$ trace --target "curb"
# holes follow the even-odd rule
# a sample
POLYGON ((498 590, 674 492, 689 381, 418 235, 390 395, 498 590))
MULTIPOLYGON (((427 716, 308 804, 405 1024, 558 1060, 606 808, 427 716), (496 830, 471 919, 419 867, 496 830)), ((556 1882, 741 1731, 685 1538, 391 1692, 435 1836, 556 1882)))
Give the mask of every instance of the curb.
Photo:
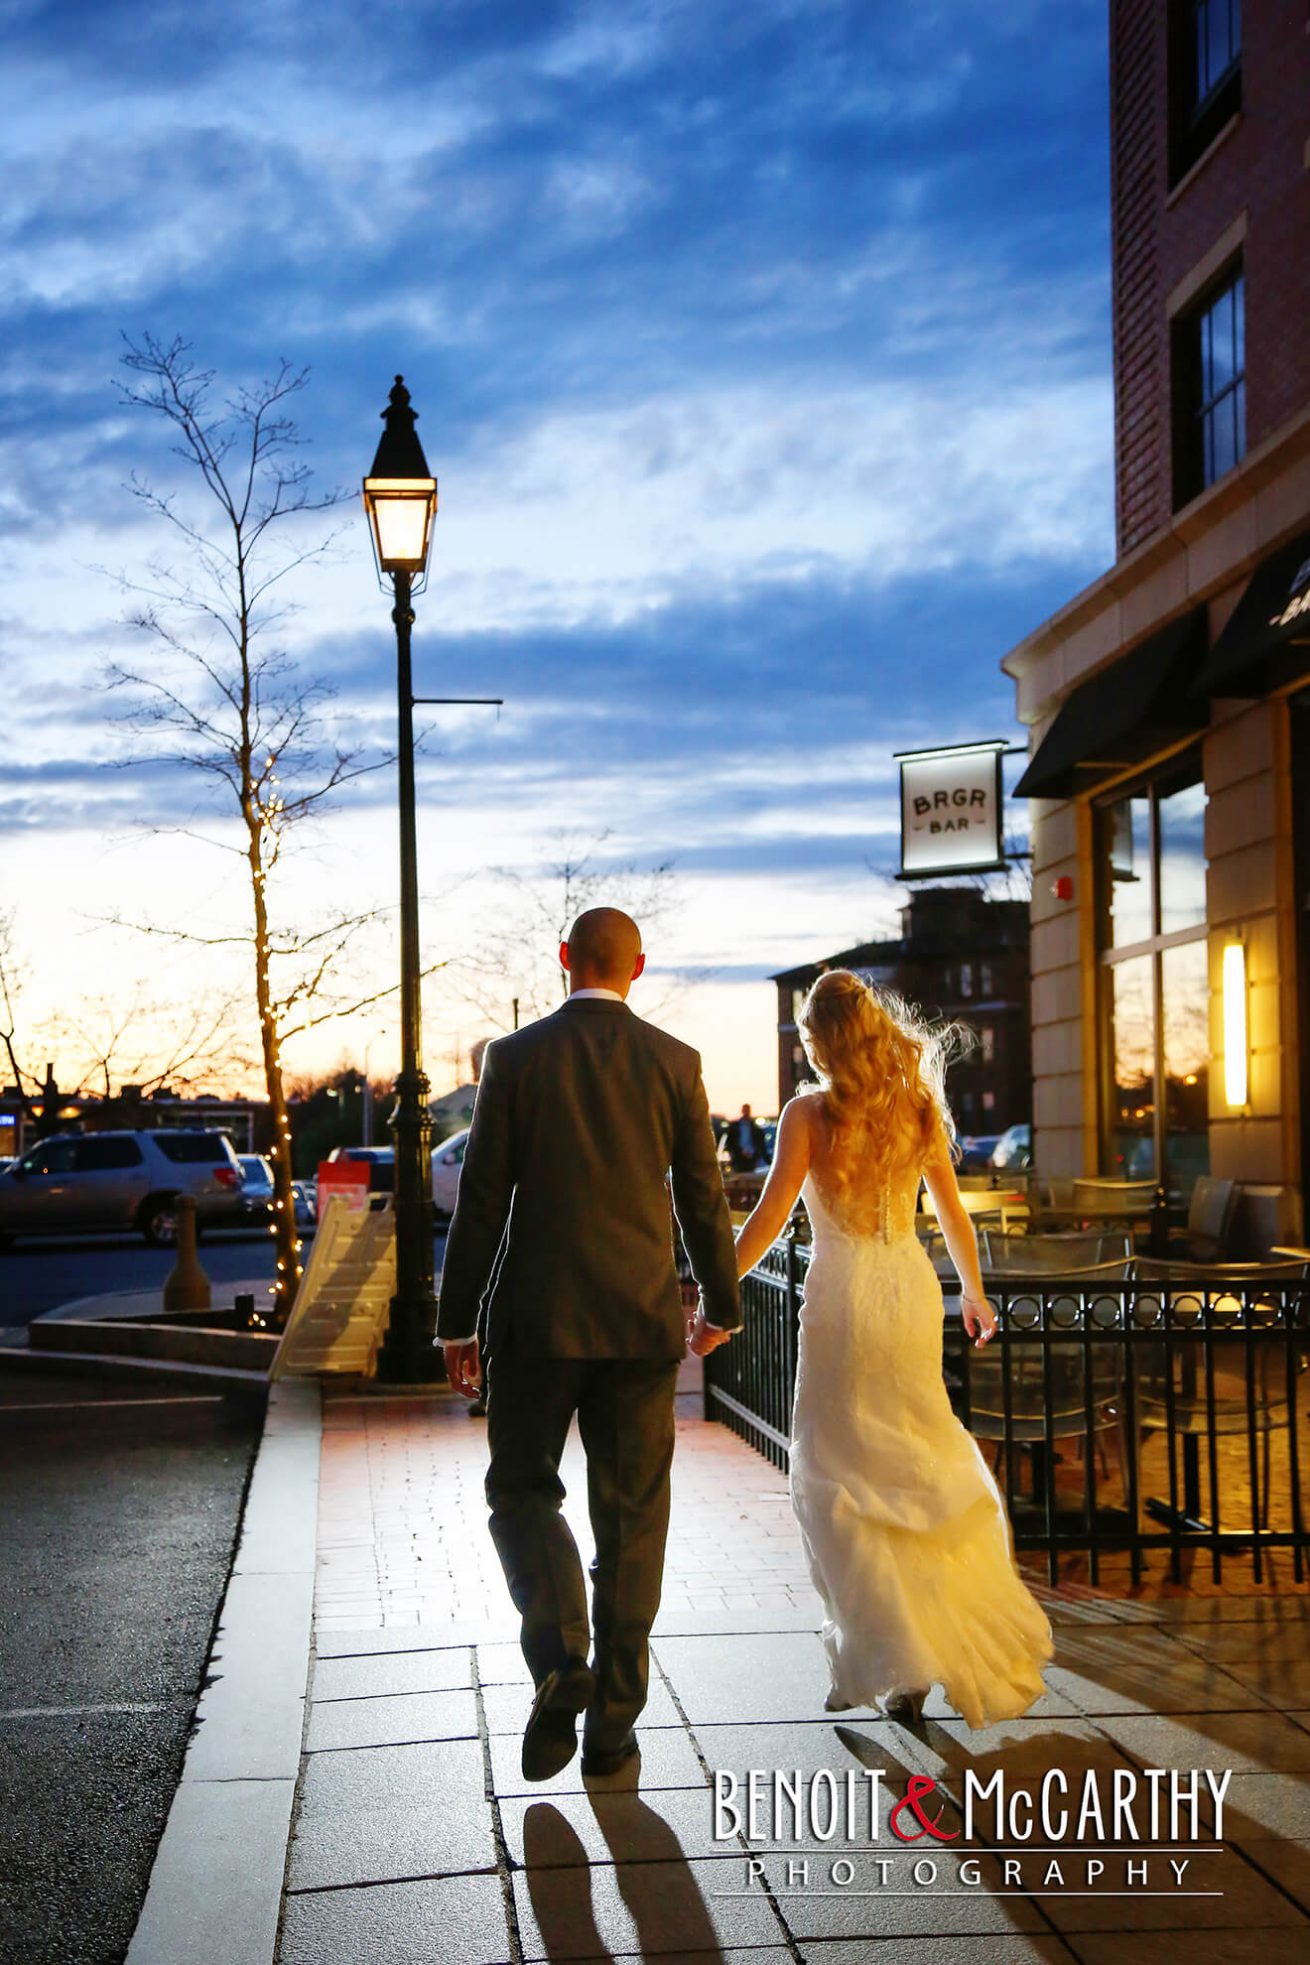
POLYGON ((183 1769, 124 1965, 271 1965, 275 1949, 293 1801, 299 1769, 312 1630, 322 1406, 318 1382, 276 1381, 269 1389, 267 1414, 242 1518, 239 1546, 228 1581, 183 1769))

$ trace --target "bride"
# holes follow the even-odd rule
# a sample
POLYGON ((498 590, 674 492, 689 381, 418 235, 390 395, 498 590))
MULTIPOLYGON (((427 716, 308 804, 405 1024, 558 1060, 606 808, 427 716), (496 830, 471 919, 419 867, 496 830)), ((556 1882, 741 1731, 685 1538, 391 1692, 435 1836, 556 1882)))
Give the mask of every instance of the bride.
POLYGON ((997 1328, 983 1289, 973 1225, 961 1201, 952 1159, 954 1130, 943 1090, 944 1039, 919 1024, 901 1001, 840 968, 820 975, 797 1018, 802 1042, 821 1083, 794 1096, 781 1115, 772 1172, 736 1243, 739 1274, 746 1274, 780 1235, 800 1193, 812 1224, 813 1244, 800 1321, 788 1484, 810 1571, 827 1613, 822 1634, 831 1674, 827 1710, 881 1704, 892 1717, 920 1721, 924 1696, 935 1682, 972 1729, 1025 1713, 1045 1690, 1039 1669, 1054 1653, 1049 1622, 1018 1574, 1002 1498, 975 1441, 952 1412, 942 1374, 943 1298, 937 1276, 913 1226, 921 1179, 926 1184, 961 1284, 963 1327, 980 1347, 997 1328))

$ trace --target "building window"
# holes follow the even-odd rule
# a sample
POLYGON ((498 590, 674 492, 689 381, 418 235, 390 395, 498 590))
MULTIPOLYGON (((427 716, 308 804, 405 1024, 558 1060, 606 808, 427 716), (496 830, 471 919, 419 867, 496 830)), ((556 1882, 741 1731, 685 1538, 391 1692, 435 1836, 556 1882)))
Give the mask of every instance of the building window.
POLYGON ((1240 59, 1241 41, 1240 0, 1192 0, 1194 72, 1192 91, 1195 111, 1202 111, 1215 95, 1229 80, 1240 59))
POLYGON ((993 1063, 995 1058, 995 1034, 993 1026, 983 1026, 980 1033, 982 1062, 989 1065, 993 1063))
POLYGON ((1218 288, 1211 288, 1199 303, 1176 321, 1173 332, 1175 399, 1175 508, 1186 503, 1239 463, 1246 451, 1244 280, 1240 266, 1228 270, 1218 288))
POLYGON ((1175 184, 1198 160, 1241 106, 1241 25, 1240 0, 1173 0, 1170 15, 1170 178, 1175 184))
POLYGON ((988 964, 982 964, 980 968, 980 993, 985 999, 993 994, 994 981, 992 967, 988 964))
POLYGON ((1204 838, 1206 796, 1196 757, 1130 792, 1122 792, 1098 810, 1099 921, 1103 1171, 1126 1179, 1159 1179, 1174 1196, 1186 1197, 1196 1178, 1209 1170, 1208 1101, 1209 1005, 1204 838))
POLYGON ((970 962, 961 963, 960 972, 960 992, 962 997, 968 998, 973 996, 973 967, 970 962))

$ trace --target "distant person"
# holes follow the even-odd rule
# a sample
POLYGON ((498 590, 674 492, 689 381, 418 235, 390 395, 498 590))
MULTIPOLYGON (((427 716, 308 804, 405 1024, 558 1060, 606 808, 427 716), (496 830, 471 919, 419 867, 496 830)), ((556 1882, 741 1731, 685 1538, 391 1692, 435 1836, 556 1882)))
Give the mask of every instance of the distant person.
MULTIPOLYGON (((974 1228, 960 1198, 952 1157, 954 1129, 943 1091, 944 1037, 927 1029, 899 999, 840 968, 821 975, 802 1005, 797 1027, 820 1084, 801 1089, 782 1112, 771 1174, 736 1243, 743 1275, 777 1239, 802 1192, 814 1238, 801 1314, 789 1471, 790 1492, 812 1577, 826 1608, 822 1634, 830 1671, 829 1710, 882 1703, 889 1716, 914 1724, 934 1683, 972 1729, 1020 1716, 1044 1695, 1042 1668, 1054 1654, 1049 1620, 1018 1572, 1004 1503, 976 1442, 954 1413, 942 1376, 944 1297, 932 1264, 914 1229, 919 1185, 926 1182, 961 1282, 961 1322, 977 1346, 990 1342, 997 1324, 982 1283, 974 1228)), ((727 1339, 710 1331, 692 1342, 701 1354, 727 1339)))
POLYGON ((739 1118, 729 1123, 726 1141, 732 1172, 738 1174, 756 1170, 764 1154, 765 1138, 763 1130, 753 1116, 751 1106, 743 1103, 739 1118))
POLYGON ((618 909, 598 908, 581 913, 559 951, 572 991, 557 1011, 487 1045, 445 1256, 437 1328, 451 1384, 472 1399, 482 1385, 478 1309, 486 1292, 487 1418, 490 1458, 485 1482, 491 1533, 521 1620, 521 1643, 536 1689, 521 1748, 524 1778, 548 1780, 573 1758, 582 1713, 582 1774, 614 1774, 639 1751, 633 1725, 648 1699, 649 1632, 660 1601, 670 1502, 675 1383, 689 1336, 673 1252, 667 1181, 701 1299, 691 1334, 694 1344, 727 1336, 742 1323, 732 1230, 698 1056, 693 1049, 634 1015, 625 1000, 645 961, 637 925, 618 909), (561 1510, 560 1459, 575 1412, 587 1463, 588 1501, 595 1542, 591 1614, 578 1550, 561 1510))

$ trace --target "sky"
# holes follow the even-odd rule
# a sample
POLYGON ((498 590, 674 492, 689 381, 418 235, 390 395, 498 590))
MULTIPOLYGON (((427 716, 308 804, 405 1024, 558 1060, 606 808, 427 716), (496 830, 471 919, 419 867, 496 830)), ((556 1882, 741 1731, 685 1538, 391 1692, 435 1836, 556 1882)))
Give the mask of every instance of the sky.
MULTIPOLYGON (((0 116, 0 655, 7 684, 7 767, 0 785, 0 916, 7 916, 24 1053, 70 1083, 104 1055, 116 1083, 208 1031, 206 1083, 252 1083, 245 889, 231 820, 206 781, 131 728, 103 676, 117 662, 175 683, 185 668, 127 624, 128 593, 179 560, 167 526, 127 488, 135 474, 199 524, 207 508, 156 416, 121 400, 126 342, 182 337, 221 400, 287 363, 310 373, 292 406, 316 487, 358 489, 394 373, 404 372, 440 492, 429 583, 415 610, 418 693, 504 697, 504 708, 428 710, 418 778, 427 1068, 437 1091, 467 1076, 468 1047, 511 1019, 516 936, 531 971, 564 856, 611 874, 607 898, 646 893, 643 871, 668 865, 645 977, 631 1000, 700 1048, 715 1109, 777 1106, 772 973, 889 930, 900 902, 894 751, 996 736, 1023 742, 1000 657, 1113 560, 1106 25, 1103 0, 807 1, 341 5, 5 0, 0 116)), ((289 576, 268 643, 324 690, 322 738, 380 762, 394 732, 394 642, 358 501, 291 529, 298 548, 337 528, 329 555, 289 576)), ((307 931, 333 911, 378 912, 349 950, 327 1008, 377 993, 395 976, 396 776, 382 761, 315 822, 278 893, 285 917, 307 931)), ((383 1076, 396 1065, 393 999, 288 1044, 287 1067, 309 1073, 348 1057, 383 1076)))

